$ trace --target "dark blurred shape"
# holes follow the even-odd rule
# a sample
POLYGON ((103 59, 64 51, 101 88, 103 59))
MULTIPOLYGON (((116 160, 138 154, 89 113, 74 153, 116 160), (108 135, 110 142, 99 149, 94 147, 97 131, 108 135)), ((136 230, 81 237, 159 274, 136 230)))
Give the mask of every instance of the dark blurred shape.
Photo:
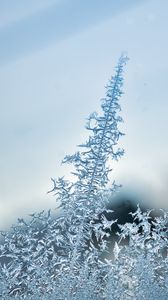
MULTIPOLYGON (((106 218, 109 221, 114 220, 118 220, 111 227, 111 229, 104 230, 109 234, 109 238, 104 238, 109 242, 109 246, 108 247, 107 252, 103 253, 102 258, 108 258, 106 257, 112 258, 113 256, 113 250, 115 243, 115 242, 119 242, 119 237, 118 233, 120 233, 120 229, 118 225, 120 224, 123 225, 127 223, 131 223, 136 222, 134 223, 138 224, 138 220, 134 219, 135 218, 131 215, 137 210, 138 206, 139 206, 142 212, 147 212, 149 209, 151 212, 149 221, 151 225, 151 232, 154 227, 153 223, 152 222, 156 216, 161 216, 162 212, 155 208, 154 208, 149 205, 147 206, 145 203, 144 199, 140 199, 139 194, 135 195, 134 193, 127 193, 119 192, 116 196, 112 197, 107 206, 107 210, 102 213, 106 218)), ((95 246, 99 248, 99 242, 96 238, 95 234, 93 232, 93 241, 95 246)), ((128 244, 130 239, 126 238, 120 242, 123 245, 128 244)), ((100 215, 98 220, 96 220, 95 224, 101 223, 102 217, 102 215, 100 215)), ((141 226, 140 228, 140 233, 141 231, 141 226)))

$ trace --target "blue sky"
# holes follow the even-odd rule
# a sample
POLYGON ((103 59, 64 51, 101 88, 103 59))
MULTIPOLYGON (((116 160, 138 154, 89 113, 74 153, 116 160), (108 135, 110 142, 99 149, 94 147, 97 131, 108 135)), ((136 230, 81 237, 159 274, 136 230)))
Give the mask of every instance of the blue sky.
MULTIPOLYGON (((0 54, 0 64, 4 64, 14 59, 20 58, 22 56, 36 51, 52 43, 55 43, 75 34, 91 28, 95 25, 100 23, 133 6, 140 1, 130 0, 125 1, 121 0, 115 1, 107 0, 106 4, 101 0, 91 0, 93 1, 85 0, 86 1, 76 0, 66 1, 64 0, 60 1, 49 1, 48 5, 46 5, 47 1, 40 3, 39 1, 39 9, 36 1, 32 2, 24 1, 27 5, 23 7, 23 1, 17 1, 18 3, 17 7, 12 5, 11 10, 15 9, 11 17, 11 21, 6 17, 6 26, 3 26, 5 22, 5 17, 2 22, 2 27, 0 31, 0 39, 1 43, 0 54)), ((7 0, 7 3, 2 5, 2 11, 6 9, 6 16, 9 13, 9 5, 7 0)))
POLYGON ((60 162, 66 154, 72 153, 76 150, 75 146, 85 139, 87 133, 84 129, 85 119, 91 112, 99 108, 99 99, 104 96, 104 87, 122 51, 127 51, 130 59, 126 68, 124 89, 125 93, 121 101, 122 113, 124 120, 123 131, 127 134, 120 142, 120 146, 124 147, 126 152, 125 156, 119 163, 115 164, 112 178, 123 184, 125 190, 135 191, 148 201, 165 205, 167 194, 167 157, 168 149, 167 134, 168 124, 167 119, 168 111, 167 92, 168 52, 167 31, 168 25, 167 14, 168 4, 166 0, 158 1, 154 0, 140 1, 125 1, 88 1, 72 0, 26 1, 16 0, 14 5, 12 0, 0 1, 0 99, 1 103, 0 118, 0 133, 1 137, 0 160, 0 227, 9 226, 18 217, 37 210, 49 207, 55 207, 55 198, 46 194, 51 187, 50 178, 66 174, 70 170, 60 166, 60 162))

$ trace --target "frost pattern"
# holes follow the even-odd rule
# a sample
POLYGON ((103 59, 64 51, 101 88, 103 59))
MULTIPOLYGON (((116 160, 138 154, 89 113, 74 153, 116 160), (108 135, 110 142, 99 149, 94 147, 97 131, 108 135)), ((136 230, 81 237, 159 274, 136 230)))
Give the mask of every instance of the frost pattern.
POLYGON ((106 300, 139 299, 168 299, 168 271, 167 267, 168 213, 162 210, 158 217, 153 218, 151 211, 142 212, 138 205, 136 212, 132 213, 133 222, 122 225, 118 224, 116 220, 109 217, 113 212, 107 209, 109 199, 118 187, 114 181, 108 189, 110 166, 110 160, 118 160, 124 153, 123 149, 117 148, 118 140, 124 134, 119 131, 119 125, 122 119, 119 114, 121 110, 119 100, 122 94, 123 78, 123 69, 128 59, 126 56, 122 55, 115 70, 115 74, 110 80, 106 88, 106 95, 101 104, 102 114, 93 113, 89 116, 86 128, 89 133, 89 138, 85 143, 79 146, 80 150, 73 155, 67 155, 62 162, 72 164, 74 169, 73 173, 76 178, 75 182, 70 182, 64 178, 52 179, 53 187, 50 192, 55 193, 56 198, 60 205, 62 213, 55 219, 50 211, 31 214, 29 223, 22 219, 7 232, 2 232, 3 242, 0 247, 0 299, 39 299, 72 300, 88 299, 97 300, 102 299, 106 300), (114 224, 118 226, 118 239, 115 243, 112 251, 109 256, 109 238, 114 229, 114 224))

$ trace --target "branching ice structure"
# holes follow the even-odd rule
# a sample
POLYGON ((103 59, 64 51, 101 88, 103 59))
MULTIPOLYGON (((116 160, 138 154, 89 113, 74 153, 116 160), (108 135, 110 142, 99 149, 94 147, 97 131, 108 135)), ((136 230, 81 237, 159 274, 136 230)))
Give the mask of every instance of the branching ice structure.
POLYGON ((165 211, 159 216, 152 220, 150 211, 142 212, 138 205, 137 211, 132 214, 133 222, 122 225, 118 224, 118 240, 115 244, 111 258, 107 259, 105 254, 108 250, 108 238, 117 220, 109 219, 107 205, 109 197, 117 188, 115 182, 108 189, 110 167, 109 159, 116 160, 124 154, 123 149, 117 148, 119 138, 123 135, 118 128, 122 119, 119 114, 121 110, 119 100, 122 94, 123 78, 123 69, 128 59, 126 56, 122 55, 119 60, 115 74, 109 82, 106 88, 106 95, 101 104, 103 114, 99 115, 95 112, 89 116, 86 128, 90 134, 88 140, 83 144, 79 146, 80 150, 73 155, 68 155, 64 158, 63 163, 71 163, 74 167, 73 173, 77 179, 72 183, 63 178, 53 179, 53 191, 56 195, 63 213, 55 219, 52 216, 51 211, 32 214, 30 222, 26 222, 22 219, 18 219, 18 224, 13 226, 9 232, 2 233, 4 241, 0 248, 0 299, 27 299, 82 300, 86 299, 99 300, 144 299, 148 300, 159 299, 168 299, 168 271, 167 267, 168 215, 165 211), (128 243, 121 244, 125 239, 128 243))

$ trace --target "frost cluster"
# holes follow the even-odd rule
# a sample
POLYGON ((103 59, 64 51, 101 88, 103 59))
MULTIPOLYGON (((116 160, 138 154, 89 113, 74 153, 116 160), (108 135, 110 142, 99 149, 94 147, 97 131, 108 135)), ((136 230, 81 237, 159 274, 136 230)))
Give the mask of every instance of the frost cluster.
POLYGON ((121 110, 119 100, 122 94, 123 78, 123 69, 128 59, 126 56, 122 55, 115 70, 115 74, 110 80, 106 88, 106 95, 101 104, 102 114, 93 113, 89 116, 86 128, 90 133, 88 140, 83 144, 78 146, 80 150, 73 155, 67 155, 62 162, 73 164, 76 181, 70 182, 64 178, 52 179, 53 187, 51 192, 55 194, 62 210, 61 215, 54 219, 51 211, 32 214, 29 223, 22 219, 7 232, 2 232, 3 242, 0 246, 0 299, 69 300, 93 300, 152 299, 168 299, 168 270, 167 266, 168 260, 167 250, 168 244, 168 213, 163 211, 155 218, 151 218, 151 211, 142 212, 138 205, 136 212, 132 213, 133 222, 120 225, 116 220, 109 217, 113 212, 107 209, 109 199, 115 192, 118 187, 114 181, 109 188, 110 160, 118 160, 124 153, 123 149, 117 148, 118 140, 123 134, 119 129, 119 125, 122 119, 119 114, 121 110), (111 251, 109 246, 110 242, 109 238, 117 224, 117 238, 111 251))

